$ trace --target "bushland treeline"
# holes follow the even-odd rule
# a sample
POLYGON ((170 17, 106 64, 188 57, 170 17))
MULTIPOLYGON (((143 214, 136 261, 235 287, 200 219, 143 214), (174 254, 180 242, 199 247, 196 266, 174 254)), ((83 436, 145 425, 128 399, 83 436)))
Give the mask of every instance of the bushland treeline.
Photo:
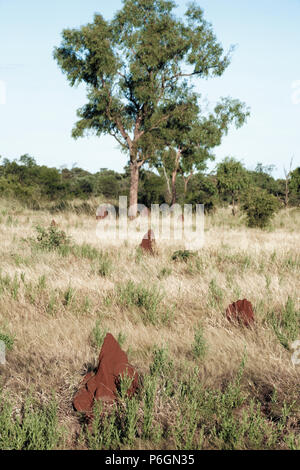
MULTIPOLYGON (((0 197, 15 199, 32 208, 39 208, 45 203, 54 201, 58 203, 75 199, 87 200, 93 197, 102 196, 106 200, 116 204, 120 195, 129 195, 130 185, 130 167, 124 167, 124 172, 120 173, 104 168, 95 173, 91 173, 75 166, 71 169, 63 168, 59 169, 37 164, 32 156, 25 154, 17 160, 0 159, 0 197)), ((176 182, 177 203, 204 204, 207 211, 213 210, 219 206, 238 203, 255 188, 276 197, 280 206, 300 206, 300 167, 296 168, 284 179, 275 179, 272 175, 272 166, 266 167, 258 163, 255 170, 249 170, 240 162, 232 158, 226 158, 210 173, 199 172, 192 175, 187 183, 183 176, 178 175, 176 182)), ((155 204, 170 203, 170 185, 169 176, 166 171, 146 169, 141 169, 138 197, 138 201, 148 206, 155 204)))

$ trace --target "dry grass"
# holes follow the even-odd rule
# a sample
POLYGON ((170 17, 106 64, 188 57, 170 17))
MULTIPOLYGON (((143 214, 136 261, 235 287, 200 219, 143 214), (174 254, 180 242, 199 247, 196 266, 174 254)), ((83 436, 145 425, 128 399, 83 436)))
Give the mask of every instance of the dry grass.
POLYGON ((264 231, 246 228, 241 217, 232 217, 229 210, 221 209, 214 215, 206 217, 205 245, 196 258, 192 258, 185 263, 171 261, 172 252, 181 247, 159 243, 156 256, 141 256, 133 246, 123 243, 117 246, 108 239, 100 243, 96 236, 96 221, 93 216, 68 212, 52 215, 48 212, 23 210, 16 205, 2 201, 0 207, 0 243, 1 277, 9 276, 10 280, 3 281, 0 296, 0 330, 15 336, 14 349, 7 353, 7 362, 0 370, 3 387, 13 398, 17 409, 30 390, 44 401, 50 399, 53 390, 58 401, 60 419, 68 429, 67 447, 78 447, 75 441, 79 426, 77 417, 72 408, 72 397, 85 371, 96 363, 99 351, 92 346, 91 333, 98 319, 101 327, 117 337, 120 332, 126 337, 124 347, 128 352, 130 360, 143 374, 148 371, 155 346, 166 346, 177 369, 198 365, 201 383, 206 387, 220 388, 235 375, 246 350, 246 362, 242 386, 251 396, 259 398, 264 406, 264 399, 274 388, 281 401, 296 399, 297 407, 294 419, 300 421, 299 404, 299 367, 291 363, 291 351, 283 347, 274 331, 269 318, 280 317, 290 299, 299 315, 300 305, 299 291, 300 279, 300 211, 293 209, 280 213, 274 221, 271 229, 264 231), (65 256, 56 251, 41 251, 32 248, 27 239, 34 236, 36 224, 48 227, 53 216, 61 229, 67 233, 77 245, 88 244, 108 256, 111 268, 106 277, 100 275, 93 260, 70 253, 65 256), (163 298, 158 311, 154 310, 158 321, 144 322, 139 307, 118 302, 118 286, 124 286, 128 281, 159 289, 163 298), (245 297, 253 303, 257 325, 251 330, 234 327, 224 317, 225 308, 231 302, 245 297), (207 347, 205 359, 198 362, 191 354, 195 328, 200 320, 207 347), (167 311, 171 312, 169 320, 161 321, 167 311))

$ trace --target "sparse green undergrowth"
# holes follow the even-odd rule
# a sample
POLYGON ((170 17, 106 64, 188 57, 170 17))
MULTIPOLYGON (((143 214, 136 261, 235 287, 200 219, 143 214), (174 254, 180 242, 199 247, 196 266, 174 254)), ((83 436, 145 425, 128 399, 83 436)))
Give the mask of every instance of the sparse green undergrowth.
MULTIPOLYGON (((259 401, 249 397, 242 389, 242 385, 245 363, 244 357, 237 373, 222 390, 204 388, 199 380, 199 372, 197 368, 187 370, 181 377, 174 375, 172 364, 168 362, 166 349, 157 349, 154 354, 154 359, 149 373, 144 376, 143 385, 131 400, 123 392, 114 407, 104 410, 102 403, 95 404, 95 417, 91 429, 84 425, 82 434, 88 448, 93 450, 112 449, 132 449, 143 442, 151 444, 152 448, 185 450, 208 449, 236 450, 259 449, 298 449, 300 444, 298 433, 300 429, 295 429, 290 425, 294 412, 292 403, 279 403, 274 398, 272 405, 280 407, 276 421, 265 413, 259 401)), ((124 390, 129 389, 126 382, 124 390)))
POLYGON ((173 261, 181 261, 186 262, 191 258, 196 256, 196 252, 195 252, 188 250, 178 250, 173 253, 172 258, 173 261))
POLYGON ((5 344, 5 348, 10 351, 11 350, 13 349, 14 342, 14 338, 11 334, 5 333, 4 333, 0 331, 0 341, 1 341, 5 344))
POLYGON ((143 323, 156 325, 159 324, 167 324, 172 317, 172 308, 168 307, 163 304, 164 295, 156 285, 147 287, 140 283, 135 283, 132 281, 128 281, 127 283, 118 285, 116 289, 116 299, 119 304, 124 307, 129 308, 135 307, 139 310, 143 323))
POLYGON ((53 450, 59 448, 63 443, 64 432, 62 427, 58 424, 57 403, 53 398, 49 403, 43 404, 37 403, 30 397, 26 399, 21 410, 16 410, 11 401, 0 392, 0 450, 53 450))
POLYGON ((294 301, 289 297, 285 305, 280 312, 272 312, 269 317, 269 320, 274 330, 274 331, 280 342, 286 349, 289 349, 292 342, 299 338, 300 338, 300 312, 296 309, 294 301))
POLYGON ((0 283, 0 339, 6 346, 6 364, 0 364, 2 395, 0 401, 0 440, 2 448, 43 449, 47 448, 90 449, 300 449, 299 365, 292 364, 292 343, 300 339, 299 278, 300 266, 299 243, 300 212, 296 209, 282 211, 274 217, 270 231, 246 229, 244 217, 238 214, 234 218, 225 207, 206 216, 206 245, 195 255, 180 255, 173 262, 174 246, 157 241, 157 257, 145 257, 130 243, 113 244, 108 241, 99 243, 95 238, 95 216, 65 210, 55 215, 60 231, 73 236, 64 244, 46 227, 52 216, 47 212, 26 210, 8 202, 1 210, 0 251, 1 262, 0 283), (83 372, 94 367, 106 332, 112 333, 127 354, 130 362, 140 373, 140 388, 133 401, 126 399, 126 382, 114 407, 101 404, 92 428, 83 424, 83 416, 74 413, 71 403, 83 372), (245 297, 252 302, 255 314, 255 328, 249 329, 233 328, 224 315, 227 304, 245 297), (52 412, 49 390, 55 390, 57 410, 52 412), (39 224, 47 232, 39 242, 34 228, 39 224), (33 383, 36 388, 33 399, 25 406, 33 383), (247 361, 238 365, 245 346, 247 351, 247 361), (66 427, 65 437, 61 433, 60 422, 66 427))
POLYGON ((46 228, 39 225, 36 228, 36 238, 31 238, 30 240, 33 246, 39 248, 43 250, 49 250, 47 251, 53 250, 65 245, 69 245, 70 239, 63 230, 60 230, 55 226, 50 225, 50 226, 46 228))
MULTIPOLYGON (((29 240, 34 250, 37 249, 48 251, 56 250, 61 256, 65 257, 73 255, 77 258, 87 259, 92 262, 91 267, 93 274, 97 274, 103 277, 108 276, 112 270, 112 260, 108 253, 99 250, 87 243, 80 245, 72 243, 71 237, 67 236, 66 232, 57 228, 57 226, 50 225, 48 228, 37 226, 36 229, 37 234, 35 238, 30 238, 29 240)), ((16 263, 21 263, 23 260, 17 259, 16 263)), ((16 260, 16 255, 14 255, 14 256, 16 260)))
POLYGON ((192 346, 192 350, 193 356, 197 359, 204 359, 207 349, 207 344, 205 339, 202 325, 199 323, 194 333, 194 342, 192 346))

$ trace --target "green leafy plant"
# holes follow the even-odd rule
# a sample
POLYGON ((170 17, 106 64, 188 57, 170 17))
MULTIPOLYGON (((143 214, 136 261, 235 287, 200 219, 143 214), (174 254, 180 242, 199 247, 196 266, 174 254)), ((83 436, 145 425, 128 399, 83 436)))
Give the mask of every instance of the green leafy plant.
POLYGON ((235 217, 236 213, 236 203, 239 199, 242 191, 247 187, 249 183, 247 171, 246 170, 241 163, 233 158, 227 157, 221 162, 217 166, 217 186, 221 194, 225 195, 230 197, 232 205, 232 213, 235 217))
POLYGON ((223 290, 218 285, 215 279, 212 279, 209 285, 210 301, 210 302, 213 307, 217 307, 221 306, 222 302, 223 302, 224 294, 223 290))
POLYGON ((207 345, 206 341, 204 337, 203 328, 200 322, 195 329, 194 338, 194 342, 192 346, 192 351, 194 358, 199 359, 203 359, 205 356, 207 349, 207 345))
POLYGON ((121 348, 123 346, 126 340, 126 334, 121 332, 119 332, 117 339, 118 342, 121 348))
POLYGON ((60 230, 55 226, 50 225, 48 228, 37 226, 36 229, 37 234, 35 239, 31 239, 32 243, 36 246, 44 250, 48 250, 49 251, 57 249, 62 246, 70 244, 70 239, 63 230, 60 230))
POLYGON ((0 331, 0 341, 2 341, 4 343, 7 350, 12 350, 13 348, 14 342, 14 338, 11 334, 7 333, 4 333, 0 331))
POLYGON ((174 261, 181 261, 186 262, 191 258, 195 257, 197 253, 189 250, 179 250, 174 252, 171 259, 174 261))
POLYGON ((112 268, 112 263, 110 258, 107 253, 100 256, 102 257, 99 257, 96 269, 98 274, 103 277, 107 277, 111 272, 112 268))
POLYGON ((144 404, 143 409, 144 416, 143 423, 143 437, 146 439, 150 439, 153 435, 153 425, 154 411, 155 401, 158 383, 157 377, 152 375, 147 375, 144 377, 143 390, 143 400, 144 404))
POLYGON ((300 312, 296 308, 295 304, 292 298, 289 297, 285 305, 282 309, 280 313, 272 312, 269 317, 270 321, 275 333, 283 347, 289 349, 292 342, 297 339, 300 333, 300 312))
POLYGON ((106 328, 102 328, 100 320, 97 320, 96 324, 92 331, 91 338, 92 344, 96 349, 100 349, 101 348, 105 337, 107 333, 107 329, 106 328))
POLYGON ((243 203, 242 208, 247 217, 247 223, 249 227, 265 228, 270 222, 279 208, 279 204, 276 197, 264 190, 253 188, 248 192, 243 203))
POLYGON ((162 301, 164 297, 159 288, 152 286, 146 287, 142 284, 137 284, 132 281, 128 281, 125 285, 121 285, 117 286, 117 298, 119 303, 127 307, 137 307, 141 312, 144 323, 148 323, 157 324, 161 322, 166 322, 171 316, 171 312, 167 308, 163 308, 162 301))
POLYGON ((64 298, 63 302, 65 306, 67 306, 71 305, 75 298, 75 290, 70 285, 64 293, 64 298))
POLYGON ((171 275, 172 271, 170 268, 167 268, 165 267, 161 269, 158 275, 158 279, 162 280, 163 279, 171 275))
POLYGON ((153 353, 153 360, 151 365, 150 366, 150 372, 151 376, 157 376, 155 375, 165 376, 169 374, 173 369, 173 362, 170 360, 168 351, 167 347, 155 347, 153 353))
POLYGON ((58 423, 57 402, 53 399, 44 404, 37 403, 30 395, 26 400, 22 409, 18 416, 13 410, 13 406, 10 400, 0 392, 0 450, 53 450, 59 448, 63 441, 65 431, 58 423))

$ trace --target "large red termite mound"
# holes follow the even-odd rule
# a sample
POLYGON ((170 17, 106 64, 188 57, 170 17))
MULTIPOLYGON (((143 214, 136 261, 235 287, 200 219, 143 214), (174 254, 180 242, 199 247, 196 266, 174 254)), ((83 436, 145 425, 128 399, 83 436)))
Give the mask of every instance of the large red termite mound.
POLYGON ((138 385, 138 375, 135 369, 128 363, 128 359, 126 354, 120 347, 118 343, 112 335, 108 333, 105 338, 99 357, 99 364, 96 373, 89 372, 84 378, 78 391, 73 398, 73 403, 75 410, 87 413, 92 411, 95 400, 100 400, 113 402, 117 397, 117 387, 120 377, 129 376, 133 380, 127 394, 131 396, 136 392, 138 385))
POLYGON ((155 240, 154 234, 153 230, 150 229, 144 236, 140 245, 143 251, 147 252, 151 254, 154 254, 155 240))
POLYGON ((233 303, 227 307, 226 312, 226 316, 229 321, 243 325, 248 327, 252 325, 255 320, 252 305, 247 299, 242 299, 244 300, 239 300, 233 303))

